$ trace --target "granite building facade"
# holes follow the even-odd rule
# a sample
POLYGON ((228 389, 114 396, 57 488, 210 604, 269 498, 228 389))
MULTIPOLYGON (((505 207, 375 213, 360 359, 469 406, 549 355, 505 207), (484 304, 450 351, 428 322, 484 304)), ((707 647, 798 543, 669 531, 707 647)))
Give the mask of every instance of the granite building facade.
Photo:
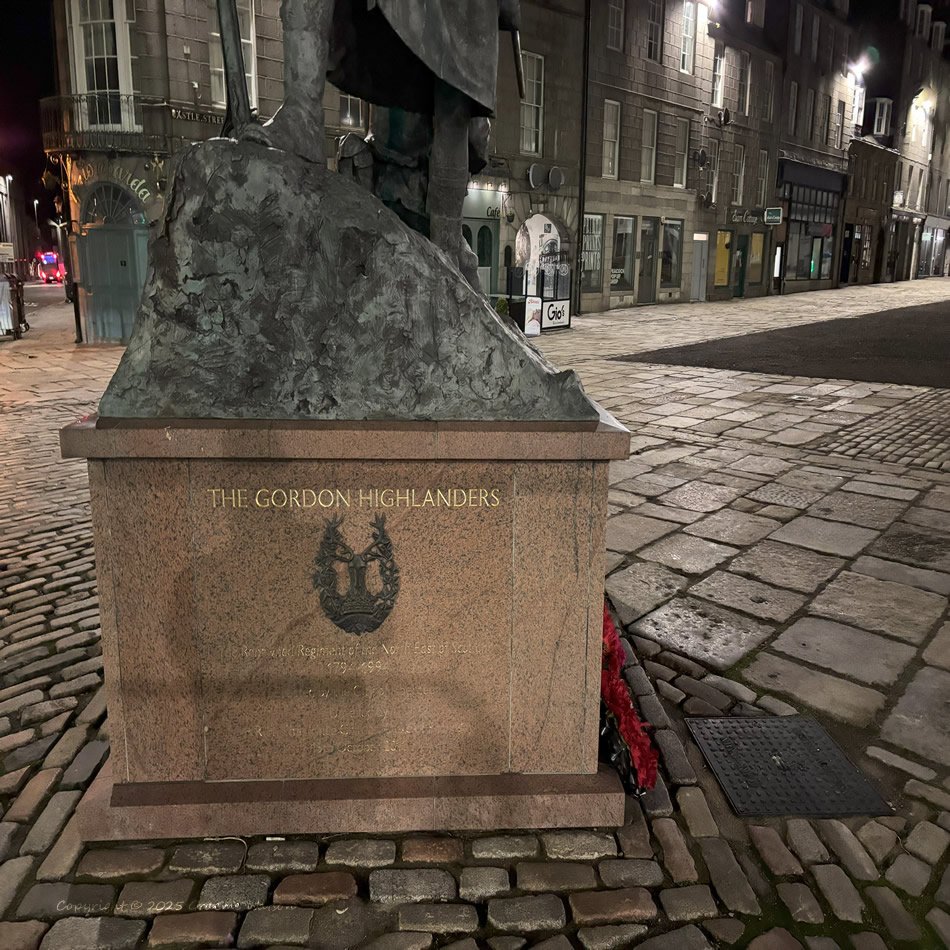
MULTIPOLYGON (((73 221, 70 242, 88 340, 128 340, 144 275, 148 232, 162 213, 171 157, 186 143, 218 135, 224 115, 224 69, 214 0, 54 0, 58 88, 61 94, 42 103, 44 149, 59 166, 73 221)), ((583 59, 584 0, 566 0, 555 7, 529 1, 522 4, 524 62, 528 81, 528 102, 521 104, 507 34, 500 36, 498 118, 493 129, 489 167, 473 180, 465 208, 465 233, 479 257, 480 280, 488 293, 503 289, 507 265, 515 265, 517 233, 525 220, 539 214, 558 239, 561 270, 572 268, 577 239, 581 87, 576 80, 583 59)), ((279 0, 238 0, 250 101, 262 120, 272 116, 282 100, 283 56, 279 0)), ((371 107, 328 86, 326 97, 328 153, 332 165, 338 136, 347 131, 363 132, 371 122, 371 107)))
MULTIPOLYGON (((489 164, 472 179, 463 210, 465 235, 479 259, 479 280, 486 293, 570 298, 572 308, 591 311, 641 304, 754 296, 945 273, 950 212, 949 99, 944 20, 917 0, 877 0, 851 8, 845 0, 521 0, 526 100, 520 100, 508 34, 500 34, 497 115, 492 127, 489 164)), ((60 168, 72 219, 71 248, 89 340, 127 339, 144 273, 147 234, 162 212, 171 158, 183 144, 218 134, 224 113, 224 80, 214 0, 54 0, 60 96, 43 102, 44 147, 60 168)), ((251 101, 263 120, 272 115, 281 102, 283 69, 279 0, 238 0, 251 101)), ((371 106, 328 87, 326 101, 330 163, 341 132, 363 133, 375 123, 371 106)))

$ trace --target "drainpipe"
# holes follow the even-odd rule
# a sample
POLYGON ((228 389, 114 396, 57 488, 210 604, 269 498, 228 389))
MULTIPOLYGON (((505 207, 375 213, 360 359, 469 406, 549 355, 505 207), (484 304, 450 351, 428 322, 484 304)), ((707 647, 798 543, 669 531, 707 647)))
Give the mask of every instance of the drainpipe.
POLYGON ((573 291, 573 307, 576 314, 581 313, 581 285, 583 242, 584 211, 586 199, 586 181, 588 125, 589 75, 591 8, 591 0, 585 0, 584 25, 584 44, 582 62, 582 89, 580 153, 578 197, 578 214, 575 267, 575 277, 573 291))

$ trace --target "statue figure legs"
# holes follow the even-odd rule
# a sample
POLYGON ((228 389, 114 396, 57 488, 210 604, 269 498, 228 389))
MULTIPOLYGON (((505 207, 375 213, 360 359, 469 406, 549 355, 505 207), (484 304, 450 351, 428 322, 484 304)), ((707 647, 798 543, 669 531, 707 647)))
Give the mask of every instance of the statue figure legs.
POLYGON ((284 49, 284 102, 272 120, 264 126, 272 145, 314 162, 326 162, 326 153, 323 102, 328 52, 328 40, 335 0, 282 0, 281 9, 284 49))
POLYGON ((435 79, 433 126, 433 141, 430 160, 427 205, 431 240, 455 262, 474 289, 478 290, 477 261, 462 234, 462 204, 466 195, 468 180, 468 150, 471 109, 464 95, 439 79, 435 79))

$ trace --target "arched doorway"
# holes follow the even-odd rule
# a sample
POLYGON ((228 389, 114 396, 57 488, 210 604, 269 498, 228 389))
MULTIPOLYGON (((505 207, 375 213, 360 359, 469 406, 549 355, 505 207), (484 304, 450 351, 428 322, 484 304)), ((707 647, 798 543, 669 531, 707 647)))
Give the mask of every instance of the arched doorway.
POLYGON ((148 230, 144 208, 133 194, 115 182, 104 182, 94 185, 82 202, 78 243, 80 270, 80 290, 86 322, 86 333, 88 342, 127 342, 131 335, 145 276, 147 257, 148 230))

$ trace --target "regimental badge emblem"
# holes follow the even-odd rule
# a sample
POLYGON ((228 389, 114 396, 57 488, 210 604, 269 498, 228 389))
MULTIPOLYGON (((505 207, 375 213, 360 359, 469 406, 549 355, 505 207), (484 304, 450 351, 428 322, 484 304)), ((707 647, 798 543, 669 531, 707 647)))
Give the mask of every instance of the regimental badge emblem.
POLYGON ((385 515, 379 514, 372 521, 372 543, 361 553, 355 552, 346 541, 341 530, 343 517, 328 519, 315 561, 316 567, 313 582, 326 616, 341 630, 359 635, 374 631, 386 620, 393 608, 399 592, 399 570, 393 556, 393 545, 385 526, 385 515))

